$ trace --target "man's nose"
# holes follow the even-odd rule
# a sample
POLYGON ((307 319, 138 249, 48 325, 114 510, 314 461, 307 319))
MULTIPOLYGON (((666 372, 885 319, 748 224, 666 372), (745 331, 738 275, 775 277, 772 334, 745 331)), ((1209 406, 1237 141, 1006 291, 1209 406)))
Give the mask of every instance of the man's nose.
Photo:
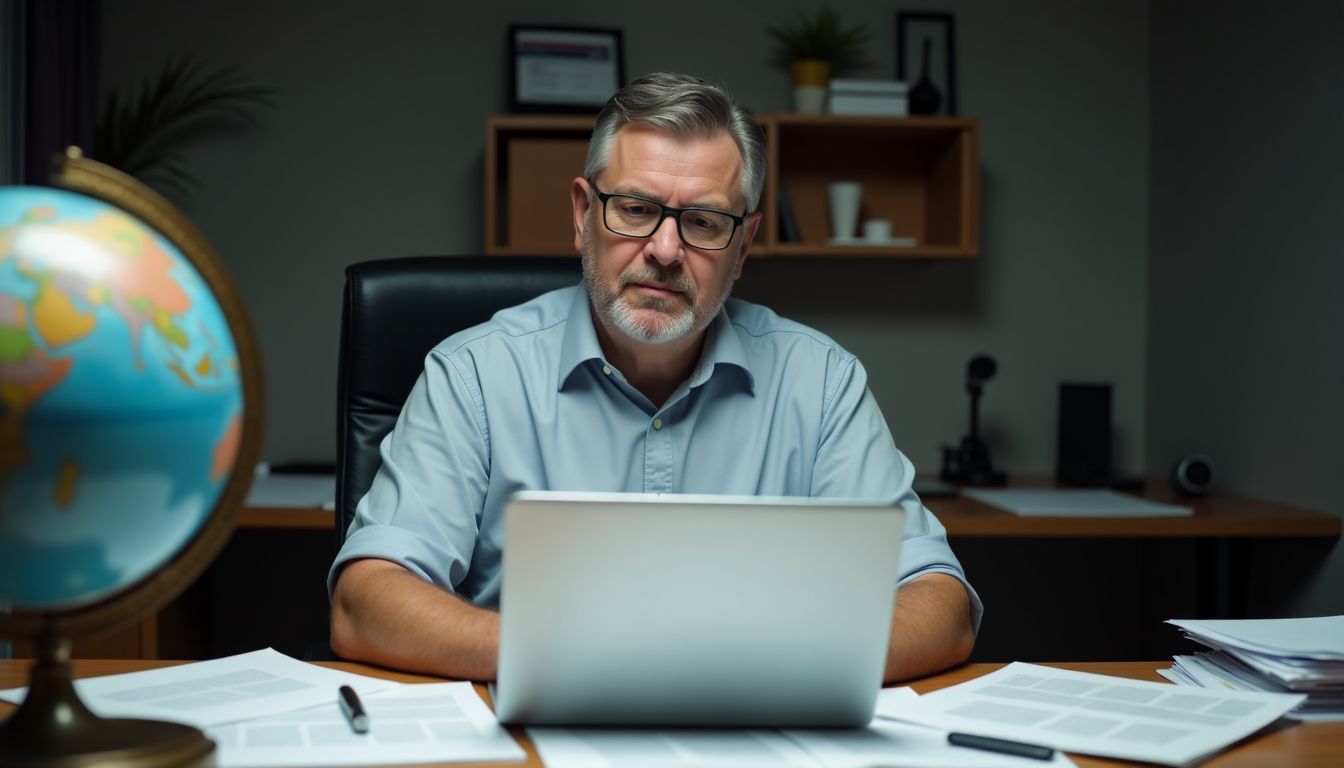
POLYGON ((674 216, 668 216, 660 222, 658 227, 649 238, 645 251, 646 255, 664 265, 669 265, 682 260, 682 244, 678 228, 678 224, 674 216))

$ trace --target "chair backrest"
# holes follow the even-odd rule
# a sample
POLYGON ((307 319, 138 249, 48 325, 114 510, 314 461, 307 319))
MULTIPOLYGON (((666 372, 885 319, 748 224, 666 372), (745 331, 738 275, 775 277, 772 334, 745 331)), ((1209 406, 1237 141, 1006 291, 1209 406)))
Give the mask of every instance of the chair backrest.
POLYGON ((342 315, 337 391, 336 507, 336 542, 340 547, 358 504, 380 466, 379 444, 394 425, 408 395, 422 369, 425 356, 438 342, 458 331, 488 320, 497 310, 525 302, 549 290, 576 284, 582 278, 578 258, 554 257, 449 256, 400 258, 356 263, 347 268, 342 315))

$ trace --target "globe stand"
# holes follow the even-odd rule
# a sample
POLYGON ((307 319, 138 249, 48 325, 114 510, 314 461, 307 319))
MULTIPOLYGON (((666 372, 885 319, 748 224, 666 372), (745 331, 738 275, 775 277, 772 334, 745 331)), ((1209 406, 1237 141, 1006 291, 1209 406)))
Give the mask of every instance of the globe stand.
POLYGON ((107 719, 97 716, 86 707, 75 690, 70 662, 70 640, 45 631, 36 638, 37 658, 31 670, 29 690, 23 702, 9 719, 0 724, 0 761, 8 768, 89 768, 96 765, 111 768, 166 768, 170 766, 188 766, 192 768, 212 768, 215 764, 215 744, 197 728, 177 723, 136 719, 107 719))

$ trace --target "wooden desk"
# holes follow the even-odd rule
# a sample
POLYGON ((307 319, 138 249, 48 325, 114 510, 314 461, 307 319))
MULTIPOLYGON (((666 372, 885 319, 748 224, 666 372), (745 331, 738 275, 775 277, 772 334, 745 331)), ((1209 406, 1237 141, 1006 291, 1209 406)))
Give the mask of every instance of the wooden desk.
MULTIPOLYGON (((1145 518, 1051 517, 1021 517, 963 496, 926 498, 925 504, 945 526, 950 537, 1090 537, 1185 538, 1243 538, 1340 537, 1342 518, 1273 502, 1217 493, 1204 497, 1191 498, 1177 495, 1164 480, 1149 479, 1142 491, 1131 493, 1154 502, 1193 507, 1193 515, 1186 517, 1145 518)), ((1012 487, 1052 487, 1049 481, 1029 479, 1012 487)))
MULTIPOLYGON (((1227 768, 1257 766, 1323 768, 1344 765, 1344 723, 1285 724, 1275 725, 1201 764, 1210 768, 1227 768)), ((1154 670, 1169 665, 1165 662, 1058 663, 1052 666, 1146 681, 1165 682, 1154 670)), ((175 661, 77 660, 74 664, 77 677, 89 677, 147 669, 183 663, 175 661)), ((921 694, 975 678, 998 669, 999 664, 972 664, 913 682, 912 687, 921 694)), ((412 683, 436 681, 436 678, 391 672, 353 663, 324 663, 323 665, 412 683)), ((27 661, 0 660, 0 689, 27 684, 27 661)), ((1149 766, 1145 764, 1070 755, 1078 765, 1086 767, 1121 766, 1149 766)), ((532 744, 521 729, 511 728, 511 732, 527 752, 526 766, 534 768, 542 765, 532 744)), ((0 702, 0 718, 6 717, 14 706, 0 702)), ((476 689, 488 703, 489 698, 483 686, 477 684, 476 689)))
MULTIPOLYGON (((1077 517, 1024 518, 965 497, 931 497, 924 499, 926 506, 944 524, 950 537, 1122 537, 1163 538, 1230 537, 1237 538, 1340 537, 1342 528, 1340 516, 1319 513, 1282 504, 1219 493, 1194 499, 1177 496, 1165 481, 1150 479, 1139 495, 1154 502, 1192 506, 1195 513, 1189 517, 1155 518, 1111 518, 1077 517)), ((238 526, 244 528, 333 529, 335 512, 319 509, 251 507, 241 511, 238 526)), ((1027 479, 1013 487, 1049 487, 1050 483, 1044 479, 1027 479)))

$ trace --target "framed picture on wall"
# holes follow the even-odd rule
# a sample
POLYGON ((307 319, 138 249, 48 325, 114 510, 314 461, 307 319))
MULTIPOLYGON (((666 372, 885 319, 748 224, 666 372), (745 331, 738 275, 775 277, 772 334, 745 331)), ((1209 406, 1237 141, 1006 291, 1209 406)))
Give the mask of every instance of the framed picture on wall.
POLYGON ((516 112, 597 112, 612 94, 624 84, 622 34, 619 29, 513 25, 509 29, 510 73, 509 110, 516 112))
POLYGON ((954 18, 952 13, 900 12, 897 16, 896 45, 897 79, 909 83, 908 101, 910 114, 957 115, 956 68, 954 18))

